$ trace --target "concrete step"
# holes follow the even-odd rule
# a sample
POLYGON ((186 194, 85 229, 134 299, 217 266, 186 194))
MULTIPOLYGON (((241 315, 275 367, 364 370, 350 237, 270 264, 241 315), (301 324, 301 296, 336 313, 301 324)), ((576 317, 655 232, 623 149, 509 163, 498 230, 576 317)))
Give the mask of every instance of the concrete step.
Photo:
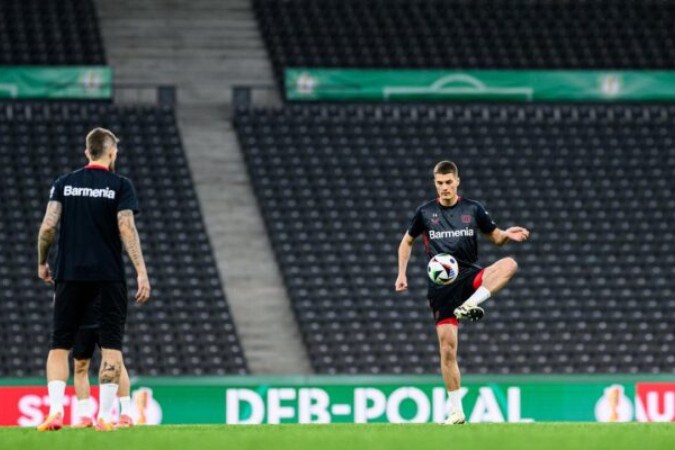
POLYGON ((257 28, 249 0, 195 0, 188 2, 180 0, 121 0, 113 2, 96 0, 109 64, 113 67, 115 82, 176 85, 178 92, 178 120, 206 226, 215 254, 224 289, 252 373, 311 373, 311 368, 264 225, 235 135, 229 120, 231 87, 238 84, 274 84, 271 66, 257 28))

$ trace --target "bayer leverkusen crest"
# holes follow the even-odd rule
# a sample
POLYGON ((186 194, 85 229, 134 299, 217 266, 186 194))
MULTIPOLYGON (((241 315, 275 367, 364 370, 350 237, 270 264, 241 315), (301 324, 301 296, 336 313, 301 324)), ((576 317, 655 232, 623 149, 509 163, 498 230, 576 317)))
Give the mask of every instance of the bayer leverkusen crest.
POLYGON ((470 215, 462 215, 461 218, 462 223, 467 224, 471 223, 472 219, 472 216, 470 215))

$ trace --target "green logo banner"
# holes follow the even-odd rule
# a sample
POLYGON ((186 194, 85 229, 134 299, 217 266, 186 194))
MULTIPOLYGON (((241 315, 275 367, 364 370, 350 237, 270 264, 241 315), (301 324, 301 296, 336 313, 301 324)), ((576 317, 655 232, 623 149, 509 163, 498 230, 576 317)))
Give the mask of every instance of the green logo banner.
MULTIPOLYGON (((444 421, 449 411, 448 395, 438 376, 328 376, 250 377, 139 378, 132 380, 133 417, 138 423, 155 424, 227 423, 236 424, 320 423, 420 423, 444 421)), ((462 400, 467 419, 471 422, 596 421, 603 422, 675 422, 675 376, 553 376, 466 376, 461 389, 462 400)), ((46 385, 37 380, 0 380, 0 425, 35 426, 43 421, 50 408, 46 385)), ((65 401, 65 423, 76 423, 80 416, 74 391, 69 386, 65 401)), ((97 399, 97 386, 92 385, 92 398, 97 399)))
POLYGON ((22 67, 10 66, 8 67, 0 67, 0 98, 21 99, 110 99, 112 95, 112 71, 110 67, 98 66, 84 67, 71 66, 51 67, 40 67, 28 66, 22 67))
POLYGON ((293 69, 285 69, 285 86, 287 99, 305 101, 327 100, 362 101, 468 101, 481 100, 517 102, 546 101, 675 101, 675 71, 583 71, 579 70, 531 71, 503 70, 376 70, 330 69, 293 69))

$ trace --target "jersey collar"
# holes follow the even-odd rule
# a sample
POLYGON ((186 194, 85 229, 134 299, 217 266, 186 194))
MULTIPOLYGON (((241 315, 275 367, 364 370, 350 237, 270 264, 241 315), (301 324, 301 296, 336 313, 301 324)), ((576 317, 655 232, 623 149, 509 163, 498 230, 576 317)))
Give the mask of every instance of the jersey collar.
POLYGON ((454 208, 456 206, 462 201, 462 197, 458 195, 457 197, 457 201, 454 205, 450 206, 446 206, 441 203, 440 201, 440 197, 436 197, 436 202, 440 207, 450 209, 450 208, 454 208))
POLYGON ((99 164, 91 163, 85 166, 84 165, 84 169, 88 169, 101 170, 109 171, 109 168, 99 164))

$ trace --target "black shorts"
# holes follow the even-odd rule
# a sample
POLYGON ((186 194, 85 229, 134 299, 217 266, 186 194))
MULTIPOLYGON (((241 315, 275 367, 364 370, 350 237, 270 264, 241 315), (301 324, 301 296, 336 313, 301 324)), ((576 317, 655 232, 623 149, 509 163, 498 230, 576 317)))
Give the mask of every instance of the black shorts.
POLYGON ((127 290, 125 282, 104 282, 56 281, 55 294, 52 339, 51 348, 66 349, 74 348, 75 337, 79 329, 93 324, 91 319, 96 317, 99 328, 99 343, 102 348, 121 350, 127 313, 127 290))
POLYGON ((458 322, 454 315, 454 310, 470 297, 480 286, 482 282, 482 277, 484 269, 471 267, 465 269, 459 278, 454 282, 446 286, 435 286, 428 291, 428 301, 437 325, 448 323, 458 325, 458 322))
POLYGON ((77 360, 90 360, 93 356, 95 350, 99 343, 99 328, 97 324, 96 327, 90 328, 80 328, 77 332, 73 347, 72 354, 73 358, 77 360))
POLYGON ((100 306, 100 295, 95 299, 95 303, 91 308, 87 308, 80 327, 75 337, 72 353, 74 359, 81 360, 87 360, 92 358, 95 349, 98 344, 99 336, 100 306))

